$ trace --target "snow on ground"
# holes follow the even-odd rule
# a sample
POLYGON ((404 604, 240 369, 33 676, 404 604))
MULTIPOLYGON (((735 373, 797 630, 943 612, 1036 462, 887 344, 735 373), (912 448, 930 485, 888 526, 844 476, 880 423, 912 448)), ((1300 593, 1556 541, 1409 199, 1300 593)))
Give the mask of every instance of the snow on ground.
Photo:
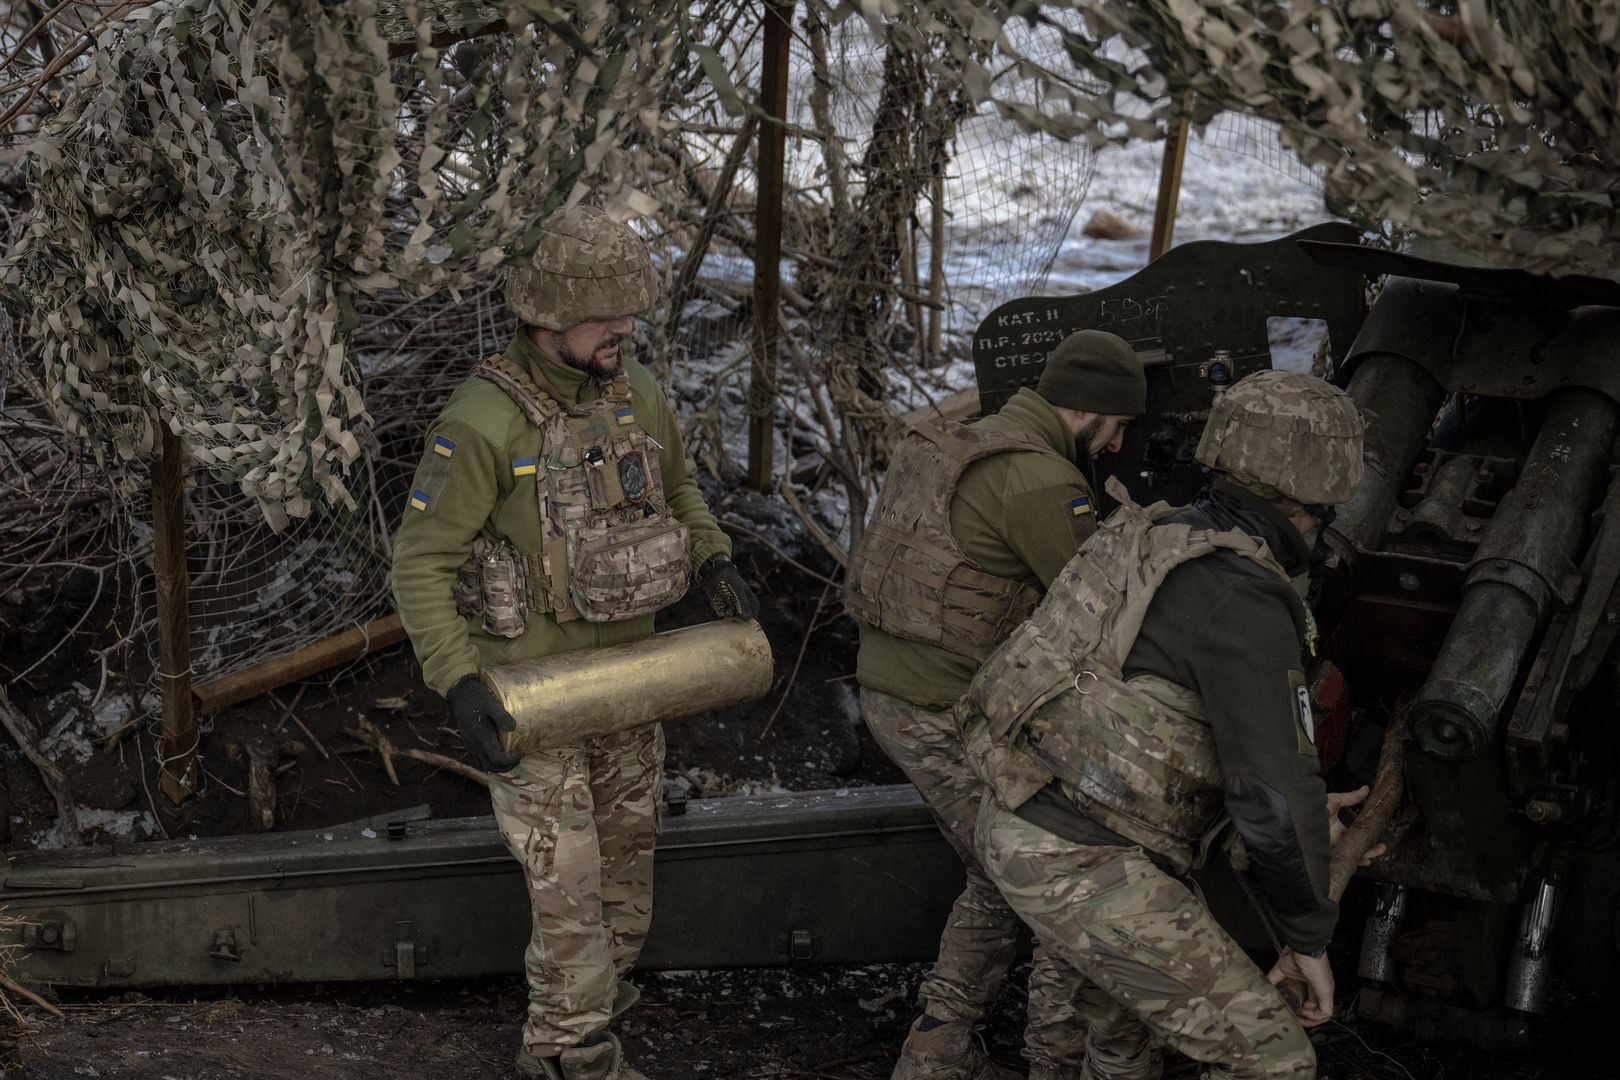
MULTIPOLYGON (((158 835, 157 824, 150 811, 123 811, 91 808, 79 806, 77 810, 78 823, 82 832, 99 831, 110 837, 130 837, 141 840, 150 839, 158 835)), ((25 842, 25 847, 41 850, 58 850, 66 847, 59 818, 54 820, 50 828, 32 833, 25 842)))
POLYGON ((42 751, 58 764, 83 764, 96 752, 99 742, 128 722, 133 712, 133 701, 127 693, 107 692, 97 699, 91 687, 75 681, 69 688, 49 697, 43 712, 54 721, 40 744, 42 751))
MULTIPOLYGON (((993 116, 977 115, 964 123, 947 185, 948 222, 945 264, 951 308, 944 351, 948 363, 932 370, 915 370, 892 379, 896 412, 917 408, 975 384, 968 343, 978 321, 1003 301, 1026 295, 1070 295, 1110 286, 1145 267, 1164 144, 1138 143, 1090 154, 1078 147, 1027 134, 993 116), (1105 240, 1084 236, 1084 223, 1103 210, 1143 230, 1135 239, 1105 240)), ((1250 117, 1227 114, 1189 142, 1174 237, 1177 244, 1195 240, 1267 241, 1330 218, 1312 176, 1279 145, 1275 127, 1250 117)), ((746 392, 749 344, 739 333, 724 346, 700 350, 674 372, 675 396, 688 412, 718 406, 718 433, 734 466, 747 462, 746 392)), ((753 499, 740 513, 775 515, 762 525, 771 543, 786 551, 796 546, 800 527, 780 501, 753 499)), ((1276 327, 1279 366, 1308 367, 1317 336, 1305 326, 1276 327)), ((848 527, 845 495, 836 484, 825 486, 815 499, 815 513, 841 533, 848 527)), ((789 363, 780 372, 783 393, 802 416, 816 414, 810 395, 789 363)), ((802 463, 779 409, 774 460, 778 476, 802 463)), ((706 265, 705 271, 746 282, 751 267, 706 265)), ((803 339, 799 347, 814 351, 818 343, 803 339)), ((927 268, 926 245, 918 261, 927 268)))

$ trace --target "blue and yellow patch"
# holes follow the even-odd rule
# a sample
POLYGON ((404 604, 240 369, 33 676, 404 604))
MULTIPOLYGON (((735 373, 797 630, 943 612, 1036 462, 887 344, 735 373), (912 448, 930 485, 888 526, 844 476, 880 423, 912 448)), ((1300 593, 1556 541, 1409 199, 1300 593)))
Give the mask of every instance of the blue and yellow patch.
POLYGON ((412 493, 408 504, 414 509, 419 511, 426 512, 430 503, 430 496, 421 490, 417 490, 412 493))
POLYGON ((511 464, 512 476, 521 477, 533 475, 537 472, 537 459, 533 457, 527 457, 512 460, 511 464))
POLYGON ((1082 496, 1072 500, 1070 504, 1071 515, 1078 516, 1089 514, 1093 512, 1090 498, 1082 496))
POLYGON ((615 410, 614 415, 619 425, 627 425, 634 422, 633 410, 629 407, 619 409, 615 410))
POLYGON ((453 441, 443 436, 435 436, 432 448, 434 453, 445 458, 449 458, 453 456, 455 445, 453 441))

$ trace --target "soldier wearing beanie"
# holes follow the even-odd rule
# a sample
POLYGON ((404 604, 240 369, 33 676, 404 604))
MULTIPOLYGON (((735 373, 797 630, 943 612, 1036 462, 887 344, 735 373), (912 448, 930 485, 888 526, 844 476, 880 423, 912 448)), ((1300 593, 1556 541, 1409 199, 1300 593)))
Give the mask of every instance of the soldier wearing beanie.
MULTIPOLYGON (((939 959, 920 991, 922 1015, 912 1026, 893 1075, 897 1080, 1001 1080, 1014 1075, 988 1061, 973 1034, 1014 956, 1018 920, 985 876, 970 845, 974 818, 986 791, 957 748, 950 710, 984 659, 1026 616, 1096 525, 1095 499, 1080 465, 1119 448, 1126 426, 1146 408, 1144 368, 1127 342, 1112 334, 1088 330, 1072 334, 1052 350, 1037 388, 1023 388, 997 413, 971 424, 926 422, 898 443, 871 522, 851 560, 845 603, 862 628, 857 671, 863 715, 875 738, 915 784, 966 865, 968 880, 942 935, 939 959)), ((1078 1077, 1084 1056, 1082 1025, 1074 1021, 1076 982, 1066 969, 1038 953, 1030 978, 1026 1051, 1032 1080, 1078 1077)), ((1145 1040, 1125 1029, 1116 1057, 1146 1056, 1145 1040)), ((1107 1034, 1095 1034, 1098 1045, 1111 1046, 1107 1034)))
POLYGON ((545 222, 531 258, 507 272, 506 301, 524 324, 504 352, 484 359, 431 425, 394 549, 393 595, 429 687, 444 696, 474 764, 489 773, 494 818, 526 875, 534 922, 525 962, 530 998, 517 1064, 520 1075, 548 1080, 646 1080, 625 1062, 610 1025, 639 995, 625 979, 638 955, 651 918, 653 847, 665 741, 657 724, 587 740, 585 744, 518 755, 503 750, 498 736, 515 722, 476 674, 482 669, 650 636, 655 612, 698 584, 718 617, 757 616, 757 602, 729 558, 730 544, 704 503, 671 406, 646 369, 625 355, 632 317, 651 306, 655 279, 643 240, 598 209, 582 205, 545 222), (611 544, 617 564, 588 556, 611 544))

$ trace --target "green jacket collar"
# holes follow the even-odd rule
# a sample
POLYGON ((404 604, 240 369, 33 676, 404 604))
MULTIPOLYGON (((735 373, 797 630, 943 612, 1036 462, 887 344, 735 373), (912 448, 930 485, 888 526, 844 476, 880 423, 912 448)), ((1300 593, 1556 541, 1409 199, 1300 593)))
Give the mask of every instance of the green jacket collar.
POLYGON ((542 350, 533 340, 526 328, 520 328, 504 354, 508 360, 522 365, 535 379, 539 385, 566 407, 593 400, 601 396, 601 386, 586 373, 566 364, 542 350))
POLYGON ((1005 403, 997 415, 1005 418, 1007 427, 1028 433, 1042 440, 1065 459, 1072 462, 1076 460, 1076 447, 1075 440, 1051 404, 1030 388, 1024 387, 1005 403))

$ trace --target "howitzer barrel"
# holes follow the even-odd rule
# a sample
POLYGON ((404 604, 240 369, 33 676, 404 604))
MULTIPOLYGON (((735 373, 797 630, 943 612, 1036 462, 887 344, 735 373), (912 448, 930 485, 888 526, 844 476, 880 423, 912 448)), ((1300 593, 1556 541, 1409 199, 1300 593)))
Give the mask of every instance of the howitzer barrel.
POLYGON ((1395 508, 1402 485, 1428 438, 1432 424, 1444 398, 1444 390, 1432 375, 1414 362, 1393 354, 1374 354, 1361 359, 1346 390, 1369 421, 1364 444, 1365 473, 1353 497, 1339 508, 1328 538, 1348 543, 1347 557, 1356 549, 1375 550, 1395 508))
POLYGON ((768 691, 775 673, 771 648, 760 625, 751 619, 728 619, 656 634, 637 641, 557 654, 533 661, 487 669, 479 673, 517 722, 515 730, 501 735, 506 750, 523 753, 579 743, 583 740, 755 699, 768 691))
POLYGON ((1425 683, 1411 707, 1410 720, 1415 739, 1426 752, 1451 761, 1474 757, 1493 743, 1501 712, 1540 625, 1555 599, 1569 591, 1576 570, 1572 560, 1581 538, 1593 490, 1604 471, 1617 433, 1617 409, 1609 399, 1592 391, 1570 388, 1553 397, 1517 484, 1499 505, 1467 575, 1457 615, 1425 683))

